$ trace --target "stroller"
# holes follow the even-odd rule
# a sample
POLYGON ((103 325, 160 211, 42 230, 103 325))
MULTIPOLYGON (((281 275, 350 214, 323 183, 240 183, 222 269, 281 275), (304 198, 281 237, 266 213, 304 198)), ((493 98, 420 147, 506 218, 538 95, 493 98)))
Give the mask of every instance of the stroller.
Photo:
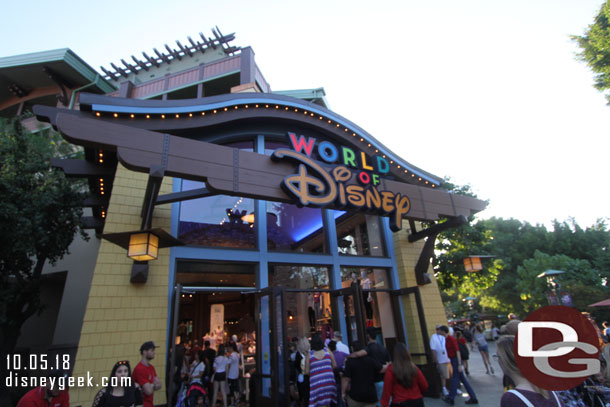
POLYGON ((207 393, 205 389, 207 382, 207 378, 204 378, 203 383, 196 382, 189 384, 183 382, 179 391, 177 401, 175 407, 197 407, 200 405, 198 401, 200 397, 202 401, 201 407, 208 407, 207 397, 207 393))

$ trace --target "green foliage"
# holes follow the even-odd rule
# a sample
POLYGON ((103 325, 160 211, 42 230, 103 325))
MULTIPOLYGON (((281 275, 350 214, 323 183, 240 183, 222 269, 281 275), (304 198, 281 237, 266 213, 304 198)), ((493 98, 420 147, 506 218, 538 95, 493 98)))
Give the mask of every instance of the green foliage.
POLYGON ((550 255, 537 250, 533 257, 524 261, 522 266, 518 266, 517 271, 519 278, 517 285, 525 312, 530 312, 544 305, 548 305, 547 296, 549 289, 545 278, 536 277, 548 269, 561 270, 566 272, 556 277, 560 284, 557 290, 558 295, 565 291, 571 295, 575 307, 584 310, 590 304, 607 298, 609 294, 608 288, 602 284, 602 279, 600 275, 587 260, 575 259, 563 254, 550 255))
MULTIPOLYGON (((536 277, 548 269, 557 269, 567 272, 559 277, 559 281, 572 297, 574 305, 582 311, 592 311, 587 305, 610 297, 610 288, 606 284, 610 277, 610 232, 604 220, 600 219, 593 225, 583 229, 572 218, 567 222, 553 222, 550 232, 544 225, 533 225, 513 219, 490 218, 447 230, 438 236, 436 247, 437 256, 434 265, 439 286, 444 292, 444 300, 450 314, 465 316, 471 311, 463 299, 469 296, 477 298, 473 310, 480 312, 491 312, 502 314, 514 312, 521 316, 537 307, 547 304, 547 294, 546 280, 536 277), (493 259, 483 259, 484 270, 476 273, 466 273, 462 260, 470 255, 494 255, 493 259)), ((470 191, 469 187, 457 187, 452 184, 450 191, 470 191)))
MULTIPOLYGON (((603 91, 610 89, 610 1, 606 1, 601 8, 593 23, 586 30, 583 36, 572 36, 571 38, 577 43, 581 50, 578 55, 579 59, 587 63, 595 74, 595 81, 594 85, 598 90, 603 91)), ((610 104, 610 95, 606 95, 606 97, 610 104)))
POLYGON ((39 297, 41 271, 46 260, 53 263, 65 255, 77 231, 81 216, 83 195, 78 184, 68 181, 60 171, 50 167, 50 158, 71 149, 59 142, 57 135, 46 132, 27 133, 17 120, 0 122, 0 231, 0 316, 0 345, 4 351, 14 343, 24 321, 41 309, 39 297))

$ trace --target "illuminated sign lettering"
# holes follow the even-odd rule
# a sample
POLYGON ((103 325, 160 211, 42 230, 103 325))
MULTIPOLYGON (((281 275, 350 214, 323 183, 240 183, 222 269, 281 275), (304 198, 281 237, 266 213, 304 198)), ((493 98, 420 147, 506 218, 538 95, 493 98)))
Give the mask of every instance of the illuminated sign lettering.
POLYGON ((375 160, 371 160, 363 151, 359 154, 346 147, 337 148, 334 144, 327 141, 317 143, 317 154, 326 163, 336 165, 332 169, 328 170, 311 157, 315 146, 315 138, 298 137, 293 133, 288 133, 293 149, 279 149, 273 152, 272 158, 277 160, 285 158, 298 162, 298 172, 285 177, 282 182, 282 188, 290 195, 298 200, 299 205, 306 206, 323 206, 333 204, 338 207, 343 207, 347 206, 390 217, 391 229, 396 232, 402 228, 402 217, 409 212, 411 205, 408 197, 391 191, 379 191, 377 186, 380 182, 379 174, 366 172, 375 170, 383 174, 389 172, 389 165, 384 158, 377 156, 375 160), (348 184, 354 174, 354 167, 358 184, 348 184))

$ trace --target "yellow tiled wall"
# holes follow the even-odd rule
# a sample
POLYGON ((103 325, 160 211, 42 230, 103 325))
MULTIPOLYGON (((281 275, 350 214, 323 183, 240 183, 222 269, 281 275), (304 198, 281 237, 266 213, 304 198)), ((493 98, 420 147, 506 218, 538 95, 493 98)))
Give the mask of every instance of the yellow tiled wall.
MULTIPOLYGON (((133 263, 126 255, 126 250, 102 239, 92 282, 73 373, 75 377, 91 375, 95 384, 99 384, 102 377, 107 377, 115 363, 120 360, 129 360, 133 369, 140 359, 139 348, 142 343, 153 340, 159 347, 152 362, 163 384, 165 373, 165 358, 168 305, 169 249, 160 249, 158 260, 149 262, 148 280, 145 284, 135 285, 130 283, 131 268, 133 263)), ((103 233, 121 232, 139 229, 141 224, 140 214, 147 182, 148 174, 129 171, 119 164, 117 169, 103 233)), ((71 406, 90 406, 100 387, 70 388, 71 406)), ((152 227, 160 227, 170 231, 171 205, 155 206, 152 227)), ((167 402, 164 389, 155 392, 154 401, 156 405, 167 402)), ((165 178, 160 194, 171 193, 171 178, 165 178)))
MULTIPOLYGON (((416 286, 415 267, 426 240, 409 243, 408 239, 409 227, 393 234, 394 240, 400 288, 416 286)), ((428 270, 433 283, 419 287, 421 294, 427 328, 429 337, 433 332, 436 324, 447 324, 447 319, 438 286, 433 274, 432 264, 428 270)), ((410 351, 414 353, 424 353, 424 346, 414 295, 409 295, 408 300, 403 296, 403 303, 404 315, 410 351)), ((415 358, 416 363, 425 363, 425 358, 415 358)), ((417 224, 419 231, 421 225, 417 224)))

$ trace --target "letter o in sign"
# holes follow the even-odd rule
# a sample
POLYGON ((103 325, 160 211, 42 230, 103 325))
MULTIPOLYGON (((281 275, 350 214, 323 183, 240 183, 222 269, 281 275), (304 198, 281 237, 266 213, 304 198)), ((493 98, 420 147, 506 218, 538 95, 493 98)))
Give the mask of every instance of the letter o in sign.
POLYGON ((327 141, 321 141, 318 146, 318 153, 321 158, 325 161, 329 163, 334 163, 338 158, 338 151, 336 147, 331 143, 327 141))
POLYGON ((363 184, 369 184, 371 179, 368 173, 367 173, 363 171, 359 173, 358 177, 359 181, 363 184))

